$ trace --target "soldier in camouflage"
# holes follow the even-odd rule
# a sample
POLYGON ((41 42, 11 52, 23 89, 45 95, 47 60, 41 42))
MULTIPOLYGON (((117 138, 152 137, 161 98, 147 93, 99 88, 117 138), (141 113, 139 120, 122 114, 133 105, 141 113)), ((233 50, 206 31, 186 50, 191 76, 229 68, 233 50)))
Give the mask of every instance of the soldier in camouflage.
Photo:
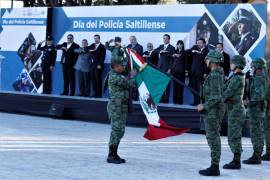
POLYGON ((105 43, 106 48, 110 51, 111 51, 111 59, 114 59, 119 57, 122 58, 124 57, 124 50, 121 44, 121 38, 119 37, 115 37, 115 39, 113 40, 112 38, 110 41, 109 41, 105 43), (113 46, 109 45, 114 41, 114 46, 113 44, 113 46))
POLYGON ((263 124, 265 116, 265 104, 264 99, 265 101, 266 86, 267 84, 266 79, 266 74, 264 73, 264 69, 266 66, 265 60, 262 58, 256 58, 258 59, 254 59, 251 63, 251 66, 253 71, 253 75, 250 87, 250 99, 248 103, 248 107, 250 119, 250 128, 251 140, 253 147, 254 152, 253 153, 252 157, 248 159, 243 161, 244 164, 261 164, 261 157, 263 150, 264 143, 263 130, 263 124))
POLYGON ((205 101, 203 104, 198 104, 197 108, 199 112, 203 112, 203 116, 205 125, 206 135, 207 141, 211 151, 211 165, 209 168, 199 171, 199 174, 206 176, 219 176, 220 174, 219 167, 221 152, 220 128, 220 126, 224 113, 224 104, 222 101, 222 94, 223 90, 224 76, 220 67, 220 64, 223 60, 223 55, 217 51, 210 51, 206 57, 205 61, 207 65, 211 70, 211 71, 205 81, 203 87, 203 97, 205 101))
POLYGON ((244 75, 242 71, 246 64, 245 58, 241 55, 237 55, 232 58, 230 67, 234 74, 227 80, 224 86, 224 91, 222 97, 222 101, 226 103, 226 105, 228 116, 228 141, 230 148, 234 155, 233 160, 229 163, 223 166, 224 169, 241 169, 241 160, 242 145, 241 141, 242 133, 242 129, 245 117, 245 110, 243 102, 244 89, 245 85, 245 79, 244 75))
POLYGON ((266 148, 266 153, 262 156, 262 160, 266 161, 270 161, 270 60, 268 60, 267 63, 267 84, 266 95, 266 99, 267 105, 265 118, 264 125, 264 132, 266 148))
POLYGON ((120 141, 123 136, 124 136, 126 120, 128 112, 128 107, 129 89, 135 86, 135 80, 134 76, 136 75, 136 71, 130 71, 130 80, 122 74, 126 71, 125 70, 126 62, 120 57, 113 57, 111 60, 111 65, 112 69, 109 73, 108 85, 109 93, 110 98, 107 106, 107 110, 109 118, 111 122, 111 132, 109 144, 109 152, 107 160, 108 163, 118 164, 127 162, 124 159, 120 158, 117 152, 120 141))

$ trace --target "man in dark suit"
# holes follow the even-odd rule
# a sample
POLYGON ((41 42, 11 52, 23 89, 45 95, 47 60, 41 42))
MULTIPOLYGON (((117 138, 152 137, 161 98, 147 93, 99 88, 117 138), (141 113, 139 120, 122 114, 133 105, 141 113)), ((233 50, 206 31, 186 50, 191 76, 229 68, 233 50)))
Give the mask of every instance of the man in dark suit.
POLYGON ((155 66, 159 65, 158 64, 158 57, 159 59, 158 54, 155 50, 154 52, 153 45, 152 43, 147 43, 147 52, 146 50, 143 54, 143 58, 147 61, 146 62, 153 64, 155 66))
POLYGON ((223 58, 223 63, 220 64, 223 69, 226 80, 229 76, 230 70, 230 58, 229 53, 228 55, 225 51, 224 53, 223 47, 223 43, 217 43, 216 48, 216 50, 223 54, 224 60, 223 58))
MULTIPOLYGON (((159 55, 158 67, 164 72, 168 73, 169 74, 171 73, 171 69, 173 61, 173 56, 172 56, 175 52, 175 48, 170 43, 170 35, 166 34, 164 35, 163 36, 163 40, 164 44, 161 45, 156 49, 155 50, 159 55)), ((170 83, 169 83, 162 97, 161 102, 166 103, 170 102, 169 101, 170 91, 170 83)))
POLYGON ((100 43, 100 35, 96 35, 98 34, 94 35, 94 43, 89 46, 89 50, 92 57, 91 70, 91 77, 94 93, 94 97, 98 98, 102 97, 102 75, 106 53, 106 49, 104 45, 100 43))
MULTIPOLYGON (((191 72, 191 88, 192 88, 199 93, 201 92, 201 88, 204 78, 206 78, 207 68, 205 62, 204 63, 205 58, 209 51, 207 47, 206 48, 206 43, 204 39, 203 40, 202 38, 197 40, 197 45, 193 46, 189 51, 188 49, 188 53, 190 53, 192 57, 191 72)), ((194 94, 194 101, 192 105, 196 105, 199 104, 200 99, 199 96, 198 96, 194 94)))
POLYGON ((74 36, 71 34, 70 33, 67 37, 67 42, 65 42, 62 44, 57 45, 56 48, 63 51, 63 54, 61 60, 63 70, 64 86, 63 93, 62 91, 61 95, 67 95, 74 96, 75 92, 75 71, 74 67, 78 58, 78 53, 75 53, 74 50, 79 48, 80 46, 74 42, 74 36), (69 95, 69 91, 70 89, 70 93, 69 95))
POLYGON ((51 94, 52 90, 52 72, 54 69, 56 58, 56 50, 54 45, 53 44, 53 38, 50 36, 48 36, 46 42, 46 43, 43 47, 42 45, 45 41, 40 42, 38 45, 37 50, 43 51, 43 55, 41 59, 42 61, 41 65, 43 78, 43 94, 51 94))
POLYGON ((143 55, 143 48, 137 41, 136 36, 130 36, 129 38, 130 44, 125 48, 130 48, 134 50, 141 56, 143 55))

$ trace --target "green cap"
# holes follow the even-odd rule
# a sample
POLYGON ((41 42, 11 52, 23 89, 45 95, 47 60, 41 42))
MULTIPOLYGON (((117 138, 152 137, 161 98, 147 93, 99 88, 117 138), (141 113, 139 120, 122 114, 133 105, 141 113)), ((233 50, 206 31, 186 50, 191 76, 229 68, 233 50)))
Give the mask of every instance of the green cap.
POLYGON ((224 59, 223 54, 215 50, 211 50, 213 51, 210 51, 207 55, 205 59, 209 59, 211 63, 215 63, 219 64, 222 63, 224 59))
POLYGON ((251 63, 251 66, 257 68, 265 68, 266 66, 266 62, 264 58, 258 58, 254 59, 251 63))
POLYGON ((124 57, 120 57, 119 56, 115 57, 112 57, 111 59, 111 63, 112 67, 114 65, 122 65, 126 66, 127 64, 126 60, 125 62, 123 58, 124 57))
POLYGON ((244 68, 246 64, 246 61, 244 57, 241 55, 236 55, 232 58, 231 63, 233 64, 237 67, 241 69, 245 69, 244 68))
POLYGON ((114 41, 117 42, 121 42, 121 37, 115 37, 114 41))

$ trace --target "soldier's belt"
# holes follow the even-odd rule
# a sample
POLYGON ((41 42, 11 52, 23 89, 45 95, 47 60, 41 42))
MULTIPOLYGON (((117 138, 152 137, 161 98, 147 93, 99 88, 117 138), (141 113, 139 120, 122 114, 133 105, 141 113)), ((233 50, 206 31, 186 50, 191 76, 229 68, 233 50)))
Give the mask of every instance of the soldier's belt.
POLYGON ((110 99, 111 102, 117 105, 123 105, 121 104, 127 105, 128 103, 128 99, 110 99))

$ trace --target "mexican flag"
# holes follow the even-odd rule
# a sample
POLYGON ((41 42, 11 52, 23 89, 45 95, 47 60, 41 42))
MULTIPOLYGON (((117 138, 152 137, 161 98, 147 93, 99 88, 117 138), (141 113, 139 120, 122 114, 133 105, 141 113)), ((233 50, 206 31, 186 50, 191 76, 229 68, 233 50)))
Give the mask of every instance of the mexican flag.
POLYGON ((161 119, 158 114, 157 106, 167 86, 170 81, 170 77, 148 65, 141 56, 137 54, 134 50, 128 48, 128 52, 130 59, 130 65, 139 70, 139 72, 136 77, 136 81, 138 86, 139 98, 140 103, 143 111, 148 121, 149 125, 145 134, 144 137, 149 140, 155 140, 172 136, 179 135, 189 130, 188 128, 177 128, 167 125, 164 120, 161 119))

